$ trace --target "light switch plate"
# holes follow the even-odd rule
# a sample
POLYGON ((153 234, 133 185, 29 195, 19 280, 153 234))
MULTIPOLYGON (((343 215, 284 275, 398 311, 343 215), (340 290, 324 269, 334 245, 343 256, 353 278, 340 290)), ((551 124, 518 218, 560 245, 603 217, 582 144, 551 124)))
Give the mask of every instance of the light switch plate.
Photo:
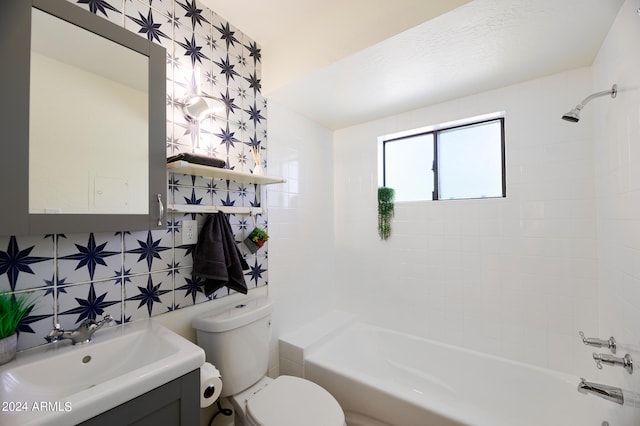
POLYGON ((196 244, 198 236, 197 233, 197 221, 193 220, 182 220, 182 228, 181 232, 182 236, 182 244, 196 244))

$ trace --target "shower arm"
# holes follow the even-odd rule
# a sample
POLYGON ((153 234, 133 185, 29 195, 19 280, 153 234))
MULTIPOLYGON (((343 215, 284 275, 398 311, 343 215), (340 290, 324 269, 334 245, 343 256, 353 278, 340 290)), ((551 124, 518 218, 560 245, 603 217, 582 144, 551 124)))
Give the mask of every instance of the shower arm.
POLYGON ((612 98, 616 98, 617 94, 617 86, 618 85, 614 84, 611 89, 595 93, 590 95, 577 105, 576 108, 580 110, 589 102, 593 99, 602 96, 611 95, 612 98))

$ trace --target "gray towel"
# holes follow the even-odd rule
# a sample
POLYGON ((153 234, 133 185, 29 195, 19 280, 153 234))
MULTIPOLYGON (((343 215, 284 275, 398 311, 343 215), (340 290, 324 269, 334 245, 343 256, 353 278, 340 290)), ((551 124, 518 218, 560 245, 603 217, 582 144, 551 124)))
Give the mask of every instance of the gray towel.
POLYGON ((208 216, 199 235, 198 242, 194 252, 193 275, 204 278, 204 291, 207 297, 220 288, 226 286, 231 289, 247 295, 248 291, 243 271, 250 268, 242 256, 237 246, 228 218, 224 213, 218 212, 208 216))

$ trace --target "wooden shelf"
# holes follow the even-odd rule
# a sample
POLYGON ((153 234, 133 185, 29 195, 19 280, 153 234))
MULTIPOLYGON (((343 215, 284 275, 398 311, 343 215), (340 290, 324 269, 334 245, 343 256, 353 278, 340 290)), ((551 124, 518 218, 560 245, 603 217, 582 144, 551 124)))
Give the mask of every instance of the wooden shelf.
POLYGON ((260 175, 256 175, 249 173, 232 170, 195 164, 184 161, 176 161, 167 164, 168 172, 191 175, 216 178, 226 180, 232 180, 240 183, 264 185, 269 184, 283 183, 286 182, 285 178, 260 175))

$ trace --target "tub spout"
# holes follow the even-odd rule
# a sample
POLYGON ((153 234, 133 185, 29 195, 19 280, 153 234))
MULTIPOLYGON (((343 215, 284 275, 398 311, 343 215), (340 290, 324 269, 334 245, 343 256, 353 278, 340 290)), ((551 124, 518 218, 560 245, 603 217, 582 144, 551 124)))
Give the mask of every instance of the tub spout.
POLYGON ((587 382, 584 378, 581 378, 581 381, 578 385, 577 390, 581 393, 586 394, 591 393, 602 398, 622 405, 624 402, 623 391, 619 388, 601 384, 591 382, 587 382))

